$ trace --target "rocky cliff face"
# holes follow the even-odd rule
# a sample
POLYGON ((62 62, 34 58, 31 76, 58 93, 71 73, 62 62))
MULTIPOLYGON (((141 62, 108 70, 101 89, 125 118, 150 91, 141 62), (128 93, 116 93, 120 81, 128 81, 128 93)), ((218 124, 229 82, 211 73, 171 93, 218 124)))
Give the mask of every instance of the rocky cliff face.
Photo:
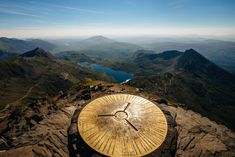
POLYGON ((15 156, 19 157, 32 156, 65 156, 102 156, 86 146, 81 139, 78 133, 77 126, 77 118, 79 113, 86 103, 93 99, 103 95, 117 93, 127 93, 139 95, 147 98, 153 101, 163 110, 168 122, 168 133, 165 141, 160 148, 149 155, 150 156, 231 156, 235 156, 235 134, 224 126, 215 123, 197 113, 179 107, 175 107, 173 103, 163 100, 156 96, 151 95, 138 89, 123 85, 109 84, 102 82, 87 81, 86 83, 79 84, 73 87, 68 93, 64 94, 62 93, 53 99, 32 104, 25 110, 10 109, 9 108, 0 114, 0 156, 15 156))

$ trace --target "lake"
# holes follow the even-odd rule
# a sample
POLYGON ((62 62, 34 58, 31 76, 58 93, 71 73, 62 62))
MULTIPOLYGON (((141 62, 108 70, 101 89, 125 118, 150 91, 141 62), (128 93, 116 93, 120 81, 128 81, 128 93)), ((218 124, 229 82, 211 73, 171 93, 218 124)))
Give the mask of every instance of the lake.
POLYGON ((79 65, 80 65, 87 68, 91 68, 92 71, 97 72, 105 73, 105 74, 114 78, 117 83, 121 83, 126 81, 127 80, 131 79, 135 76, 133 74, 122 71, 116 70, 113 69, 102 65, 96 64, 85 62, 80 62, 79 65))

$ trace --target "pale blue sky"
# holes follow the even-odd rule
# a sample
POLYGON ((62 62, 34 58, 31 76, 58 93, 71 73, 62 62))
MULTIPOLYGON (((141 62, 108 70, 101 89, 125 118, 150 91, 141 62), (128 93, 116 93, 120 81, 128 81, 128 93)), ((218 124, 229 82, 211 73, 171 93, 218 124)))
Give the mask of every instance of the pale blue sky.
POLYGON ((164 35, 164 32, 169 35, 171 34, 176 35, 198 34, 199 35, 235 35, 235 0, 52 0, 0 0, 0 36, 30 36, 60 36, 57 34, 72 36, 99 34, 122 34, 139 35, 160 34, 164 35))

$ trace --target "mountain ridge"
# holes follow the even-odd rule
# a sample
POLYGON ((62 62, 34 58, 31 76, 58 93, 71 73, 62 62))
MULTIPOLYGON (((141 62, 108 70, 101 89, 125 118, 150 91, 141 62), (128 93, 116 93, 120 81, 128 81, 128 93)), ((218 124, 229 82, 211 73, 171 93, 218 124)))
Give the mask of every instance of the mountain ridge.
POLYGON ((40 48, 37 48, 33 50, 25 53, 14 58, 10 60, 0 62, 0 76, 1 74, 0 83, 1 92, 0 101, 0 108, 2 108, 6 105, 13 102, 16 106, 19 102, 14 102, 24 96, 24 94, 28 93, 29 89, 33 88, 28 96, 21 100, 27 104, 31 102, 41 98, 44 96, 53 96, 59 92, 60 90, 65 91, 70 88, 73 83, 83 79, 83 77, 90 77, 94 78, 99 76, 94 75, 87 69, 85 69, 76 64, 75 64, 60 60, 56 58, 48 52, 40 48))
POLYGON ((93 36, 88 38, 81 41, 83 43, 87 43, 94 44, 94 43, 98 45, 101 44, 107 44, 116 42, 117 41, 108 38, 101 35, 96 35, 98 36, 93 36))
POLYGON ((159 41, 153 42, 155 41, 150 42, 147 44, 142 44, 141 46, 146 49, 151 49, 158 53, 158 52, 162 52, 171 49, 175 49, 181 51, 188 49, 193 48, 207 58, 212 61, 216 64, 227 70, 228 70, 233 73, 235 72, 235 66, 234 68, 235 62, 234 63, 235 58, 234 54, 235 50, 235 42, 233 41, 227 41, 211 39, 203 39, 190 41, 190 39, 185 41, 185 40, 179 41, 181 40, 175 40, 171 41, 167 40, 163 41, 159 41))
POLYGON ((70 42, 68 46, 63 46, 60 42, 60 45, 57 44, 58 48, 55 50, 57 53, 67 51, 77 51, 83 53, 88 56, 90 57, 94 57, 102 59, 117 58, 124 57, 128 56, 137 50, 142 49, 140 46, 133 44, 125 42, 121 42, 113 40, 103 36, 93 36, 91 37, 86 39, 78 40, 80 41, 75 40, 70 42))
POLYGON ((169 51, 158 54, 154 53, 143 53, 132 58, 125 60, 114 62, 109 66, 115 69, 124 71, 134 73, 135 77, 127 83, 129 85, 134 86, 156 94, 164 98, 184 104, 188 108, 200 113, 204 116, 208 116, 210 118, 226 125, 234 129, 235 127, 234 118, 229 115, 234 114, 235 105, 235 100, 233 95, 235 95, 235 76, 210 61, 193 49, 189 49, 184 52, 176 51, 169 51), (218 111, 223 109, 223 112, 218 111), (175 52, 172 54, 169 52, 175 52))
POLYGON ((44 49, 49 50, 49 51, 55 48, 55 45, 52 44, 46 41, 38 39, 30 39, 24 40, 13 38, 0 37, 0 50, 5 51, 3 52, 14 53, 21 54, 27 51, 29 51, 36 48, 36 47, 40 47, 44 49))
POLYGON ((41 48, 38 47, 36 48, 35 49, 24 53, 19 56, 24 57, 34 57, 35 56, 47 58, 54 58, 54 56, 50 53, 41 48))

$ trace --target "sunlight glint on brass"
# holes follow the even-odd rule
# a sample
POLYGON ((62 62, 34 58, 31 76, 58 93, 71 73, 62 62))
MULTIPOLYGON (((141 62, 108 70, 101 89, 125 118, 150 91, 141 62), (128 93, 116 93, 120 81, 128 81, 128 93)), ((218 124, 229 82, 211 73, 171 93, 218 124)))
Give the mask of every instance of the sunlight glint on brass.
POLYGON ((94 100, 87 104, 80 113, 78 120, 78 129, 81 136, 86 143, 92 148, 98 152, 105 155, 110 156, 119 156, 117 157, 126 156, 142 156, 150 153, 158 148, 162 144, 165 139, 167 132, 167 122, 165 117, 161 110, 153 103, 148 100, 138 96, 126 94, 115 94, 101 97, 94 100))

